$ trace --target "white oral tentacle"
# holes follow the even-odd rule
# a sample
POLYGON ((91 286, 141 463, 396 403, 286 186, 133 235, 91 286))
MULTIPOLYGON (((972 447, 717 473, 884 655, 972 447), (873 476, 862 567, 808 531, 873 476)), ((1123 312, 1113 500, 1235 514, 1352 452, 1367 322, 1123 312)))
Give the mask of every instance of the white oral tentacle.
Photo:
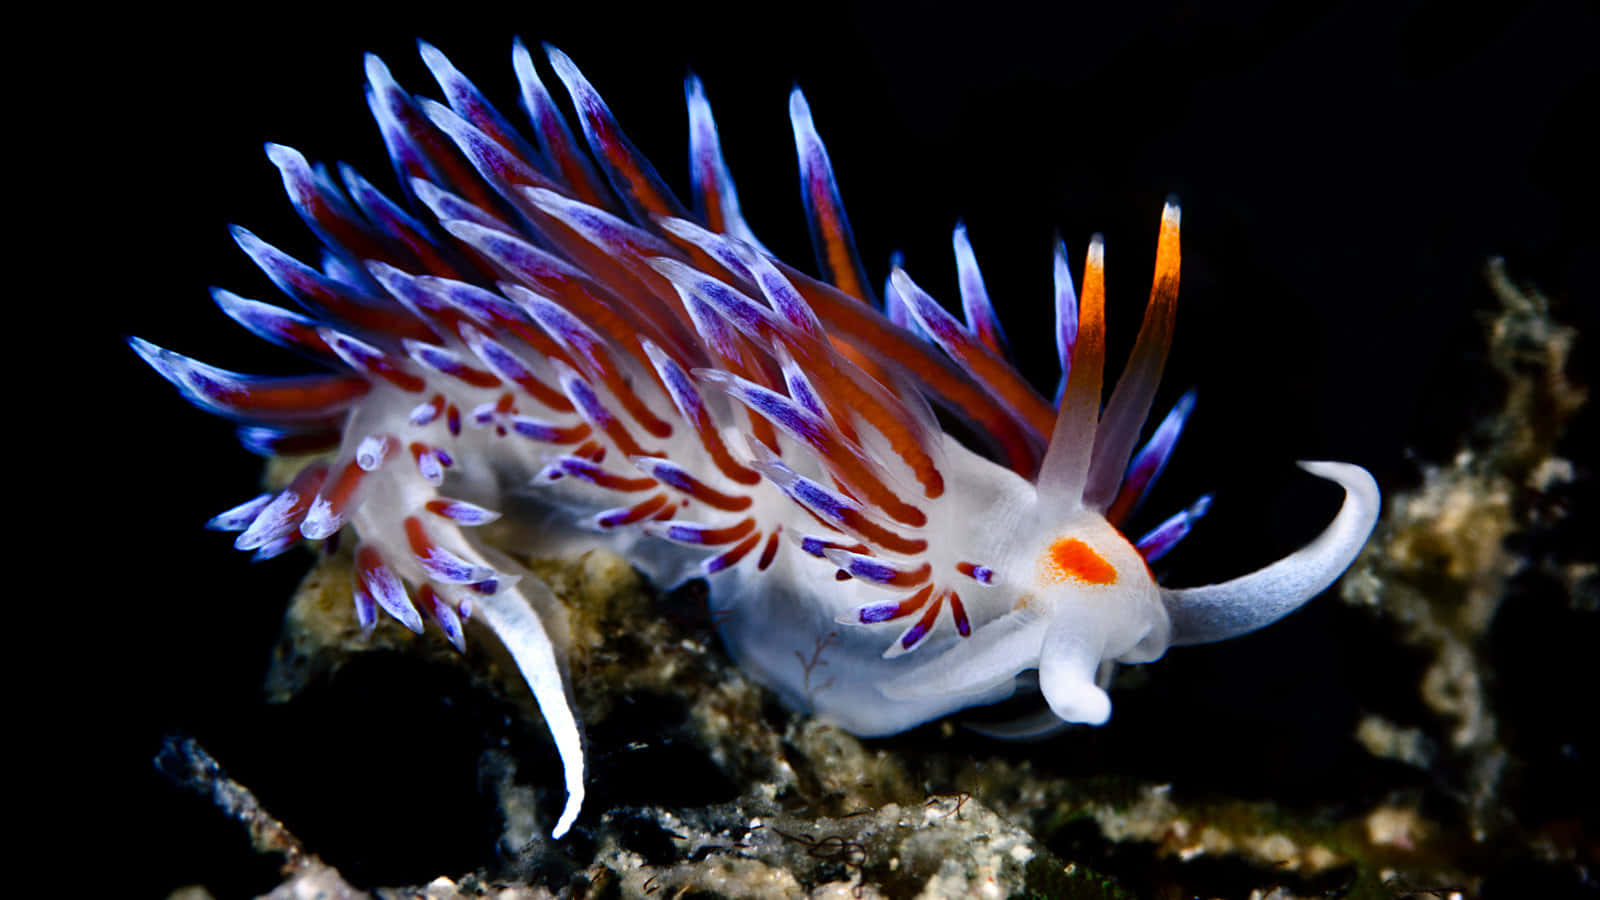
POLYGON ((1039 666, 1040 690, 1054 715, 1067 722, 1101 725, 1109 719, 1111 708, 1109 696, 1097 683, 1097 674, 1106 655, 1107 625, 1106 617, 1093 607, 1072 605, 1060 608, 1053 614, 1044 638, 1039 666))

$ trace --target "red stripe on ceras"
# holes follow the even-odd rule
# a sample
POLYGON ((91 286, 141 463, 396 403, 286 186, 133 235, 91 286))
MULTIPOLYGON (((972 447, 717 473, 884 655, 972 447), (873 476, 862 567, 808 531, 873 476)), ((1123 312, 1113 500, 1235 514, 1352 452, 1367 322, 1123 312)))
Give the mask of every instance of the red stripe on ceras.
MULTIPOLYGON (((764 353, 758 352, 750 337, 730 327, 726 336, 728 347, 722 347, 708 339, 706 346, 717 367, 768 389, 781 392, 782 379, 774 368, 763 365, 764 353)), ((752 411, 747 411, 745 418, 750 436, 776 455, 781 455, 777 431, 768 420, 752 411)), ((766 331, 760 337, 773 343, 782 339, 777 332, 766 331)), ((747 484, 756 483, 743 476, 734 480, 747 484)), ((716 433, 716 427, 713 423, 710 433, 716 433)), ((714 311, 707 314, 717 316, 721 314, 714 311)))
MULTIPOLYGON (((932 315, 919 315, 931 335, 962 368, 1009 408, 1017 410, 1028 418, 1041 418, 1050 408, 1008 363, 977 340, 953 317, 935 307, 932 315)), ((1044 434, 1053 432, 1054 416, 1044 434)), ((916 301, 907 301, 915 307, 916 301)))
MULTIPOLYGON (((574 366, 573 358, 561 346, 542 330, 525 322, 513 320, 508 317, 496 316, 496 322, 500 328, 517 336, 537 353, 545 358, 556 359, 574 366)), ((569 412, 574 410, 570 400, 555 387, 529 373, 513 380, 536 400, 547 408, 562 412, 569 412)))
POLYGON ((342 435, 338 430, 318 430, 306 432, 289 431, 267 435, 255 435, 248 443, 249 448, 258 452, 265 451, 265 455, 280 456, 290 456, 317 453, 334 449, 339 446, 342 435))
POLYGON ((370 375, 382 379, 407 393, 419 393, 427 387, 426 379, 396 364, 388 354, 364 342, 331 330, 323 332, 330 339, 329 343, 347 363, 370 375))
MULTIPOLYGON (((913 615, 924 607, 932 596, 935 586, 930 584, 922 587, 909 597, 896 603, 891 610, 884 613, 883 618, 876 621, 889 621, 913 615)), ((937 612, 938 607, 936 604, 933 612, 937 612)))
POLYGON ((296 529, 303 519, 311 504, 325 483, 329 472, 329 466, 324 462, 315 462, 302 468, 285 490, 285 493, 292 493, 296 499, 284 514, 283 520, 293 522, 296 529))
POLYGON ((431 328, 402 307, 392 304, 378 305, 369 298, 356 294, 310 267, 298 268, 294 266, 278 265, 271 269, 289 284, 290 292, 326 310, 331 319, 354 326, 361 332, 427 341, 437 337, 431 328))
POLYGON ((530 116, 542 147, 555 165, 561 180, 574 196, 588 204, 600 208, 607 208, 607 199, 601 187, 593 181, 594 175, 574 143, 550 96, 540 84, 541 96, 538 103, 528 102, 530 116))
MULTIPOLYGON (((520 207, 536 222, 537 228, 571 258, 570 262, 527 243, 521 236, 505 235, 520 247, 515 268, 508 269, 523 286, 554 302, 648 366, 639 338, 647 337, 682 361, 690 358, 685 348, 691 346, 679 317, 657 297, 645 290, 627 271, 565 223, 524 199, 520 207), (622 303, 631 316, 623 316, 611 303, 622 303)), ((572 362, 565 353, 545 353, 572 362)))
POLYGON ((908 650, 925 638, 931 631, 942 608, 945 595, 941 593, 926 610, 915 626, 904 634, 901 639, 902 648, 908 650))
POLYGON ((671 424, 656 416, 633 389, 631 385, 617 372, 614 366, 608 364, 601 371, 601 380, 611 394, 616 397, 630 417, 654 437, 665 440, 674 433, 671 424))
POLYGON ((857 276, 856 260, 843 226, 843 215, 836 203, 833 187, 828 178, 829 167, 820 160, 810 160, 806 167, 808 171, 807 190, 818 229, 823 238, 830 279, 840 291, 864 303, 868 292, 857 276))
POLYGON ((596 467, 583 471, 582 478, 600 487, 624 493, 643 491, 657 486, 658 482, 654 479, 646 477, 625 477, 596 467))
POLYGON ((408 516, 402 524, 413 556, 419 559, 426 559, 432 557, 435 547, 434 542, 427 533, 421 520, 415 516, 408 516))
POLYGON ((759 533, 750 535, 731 549, 705 563, 708 573, 724 570, 736 564, 746 556, 756 545, 760 538, 759 533))
POLYGON ((754 501, 747 495, 725 493, 711 487, 700 480, 683 472, 679 477, 674 478, 670 485, 674 489, 717 510, 732 512, 739 512, 749 508, 754 501))
MULTIPOLYGON (((536 439, 543 443, 558 445, 568 445, 577 443, 586 439, 594 432, 591 426, 583 421, 573 426, 546 426, 547 434, 543 437, 536 439)), ((574 455, 587 456, 599 449, 599 445, 592 442, 575 451, 574 455)))
POLYGON ((926 550, 928 545, 925 540, 918 538, 909 538, 873 522, 858 510, 843 510, 843 517, 841 524, 858 536, 884 549, 892 552, 910 555, 920 554, 926 550))
MULTIPOLYGON (((422 269, 433 275, 459 279, 468 274, 444 257, 432 240, 414 230, 409 223, 393 215, 389 208, 379 208, 370 211, 382 226, 416 257, 422 269)), ((365 258, 384 259, 383 255, 365 258)))
POLYGON ((918 507, 905 501, 872 470, 859 452, 843 445, 842 440, 830 434, 825 436, 824 445, 816 449, 821 459, 837 479, 855 489, 865 502, 898 522, 913 527, 924 527, 927 523, 926 514, 918 507))
POLYGON ((657 363, 657 374, 682 417, 695 432, 703 448, 711 458, 714 465, 724 476, 737 483, 749 486, 759 483, 761 478, 759 473, 734 459, 728 449, 700 394, 694 387, 687 374, 674 362, 669 359, 657 363), (668 369, 664 374, 661 370, 663 365, 668 369))
POLYGON ((595 521, 602 528, 617 527, 636 523, 659 511, 668 504, 669 500, 665 493, 659 493, 626 509, 606 514, 595 521))
POLYGON ((557 165, 561 172, 564 181, 578 198, 584 202, 600 208, 607 206, 607 199, 590 180, 590 174, 577 155, 578 151, 565 141, 565 136, 559 127, 549 123, 541 123, 547 125, 543 130, 551 144, 559 143, 562 149, 555 154, 557 165))
MULTIPOLYGON (((848 492, 874 506, 896 521, 915 527, 921 527, 927 523, 923 510, 907 502, 886 484, 864 452, 834 427, 822 427, 804 435, 804 442, 848 492)), ((808 376, 815 376, 830 389, 839 389, 837 382, 847 383, 852 399, 836 418, 846 418, 851 414, 859 415, 891 434, 897 431, 893 423, 885 419, 887 412, 849 380, 834 371, 837 361, 820 357, 813 348, 804 347, 792 334, 770 329, 766 335, 771 341, 784 343, 803 369, 809 363, 808 376)), ((779 394, 785 394, 780 376, 749 379, 779 394)), ((942 479, 928 461, 938 492, 942 492, 942 479)), ((765 416, 755 415, 751 419, 758 424, 768 424, 765 416)), ((768 447, 777 455, 777 445, 769 442, 768 447)), ((904 429, 898 429, 904 438, 911 439, 904 429)), ((918 447, 915 454, 927 457, 918 447)))
MULTIPOLYGON (((871 469, 860 462, 861 454, 844 431, 837 428, 839 422, 849 422, 852 415, 859 415, 890 440, 892 449, 911 467, 930 498, 943 494, 943 478, 900 416, 877 400, 848 377, 838 372, 838 360, 819 340, 798 329, 784 329, 763 320, 754 323, 761 341, 785 347, 807 378, 813 380, 825 404, 837 411, 834 415, 835 428, 826 429, 811 446, 816 454, 840 480, 854 488, 893 519, 919 528, 926 523, 925 514, 893 493, 871 469)), ((768 366, 723 356, 723 368, 776 393, 786 393, 781 373, 768 366)), ((752 434, 775 454, 780 452, 771 424, 761 415, 752 415, 752 434)), ((741 333, 734 338, 741 347, 749 347, 748 336, 741 333)), ((751 354, 751 360, 762 360, 766 356, 751 354)))
POLYGON ((324 484, 320 497, 327 504, 329 517, 335 521, 342 521, 346 508, 368 472, 358 465, 357 461, 352 459, 342 466, 328 483, 324 484))
MULTIPOLYGON (((541 329, 508 318, 500 320, 502 324, 547 357, 558 359, 579 370, 592 373, 620 403, 629 416, 653 436, 664 439, 672 435, 672 426, 654 414, 633 389, 606 351, 600 350, 582 357, 570 352, 541 329)), ((653 373, 654 369, 640 343, 638 326, 627 324, 608 306, 579 287, 562 290, 560 297, 550 297, 556 304, 588 325, 598 326, 609 335, 614 343, 627 349, 653 373)), ((544 403, 546 394, 554 392, 541 382, 524 386, 544 403)), ((563 396, 558 404, 545 404, 564 411, 572 409, 570 402, 563 396)), ((592 337, 603 339, 598 333, 592 337)))
POLYGON ((913 570, 899 571, 887 580, 875 583, 898 587, 912 587, 927 581, 931 575, 932 569, 931 564, 925 563, 913 570))
POLYGON ((382 260, 389 258, 389 248, 380 240, 369 233, 365 227, 352 222, 327 203, 322 191, 311 176, 310 166, 302 161, 287 168, 280 163, 286 189, 299 212, 310 217, 318 228, 325 232, 330 239, 358 258, 382 260))
POLYGON ((452 522, 457 521, 450 513, 457 501, 442 497, 429 500, 423 505, 426 510, 442 518, 452 522))
POLYGON ((953 590, 949 590, 947 594, 958 633, 963 637, 969 637, 971 633, 971 627, 969 618, 959 595, 953 590))
POLYGON ((431 181, 440 180, 442 186, 483 210, 492 210, 498 206, 498 196, 479 176, 476 171, 461 155, 451 139, 437 128, 402 92, 396 90, 387 104, 392 114, 437 174, 423 170, 407 174, 431 181))
POLYGON ((1036 470, 1045 441, 1053 429, 1055 410, 1036 394, 1014 411, 995 405, 993 397, 935 352, 928 344, 886 321, 882 315, 829 286, 782 264, 780 269, 835 335, 890 359, 928 387, 937 400, 955 409, 983 427, 986 435, 1002 449, 1007 464, 1012 470, 1031 477, 1036 470))
POLYGON ((599 402, 597 396, 596 405, 600 414, 593 417, 590 421, 597 428, 626 456, 648 455, 644 449, 638 444, 624 425, 604 404, 599 402))
MULTIPOLYGON (((675 294, 666 293, 659 284, 644 281, 631 269, 621 264, 564 222, 532 206, 544 231, 562 234, 560 244, 598 290, 596 296, 602 294, 621 303, 627 312, 625 332, 612 334, 614 340, 636 358, 640 358, 638 337, 647 337, 668 350, 679 360, 695 359, 695 343, 675 294)), ((568 307, 577 314, 577 307, 568 307)))
POLYGON ((707 546, 713 546, 731 543, 744 537, 754 529, 755 523, 754 519, 746 517, 733 525, 717 528, 702 528, 699 533, 700 543, 707 546))
MULTIPOLYGON (((832 350, 821 345, 803 348, 795 342, 796 361, 815 384, 827 407, 840 411, 834 414, 835 421, 841 425, 848 423, 851 413, 859 415, 888 440, 892 451, 910 468, 929 499, 940 497, 944 490, 943 477, 904 419, 907 415, 903 409, 892 409, 878 401, 837 368, 829 358, 831 353, 817 353, 819 349, 832 350)), ((841 428, 849 439, 851 432, 841 428)))
MULTIPOLYGON (((700 145, 702 151, 690 162, 694 169, 692 181, 701 188, 697 195, 703 210, 703 220, 709 230, 717 234, 726 233, 726 220, 722 202, 720 173, 715 155, 704 151, 704 145, 700 145)), ((706 271, 700 264, 700 258, 709 259, 709 255, 701 251, 695 260, 696 267, 706 271)), ((707 142, 715 139, 715 129, 711 128, 712 135, 707 142)), ((685 242, 674 240, 674 244, 681 247, 685 242)))
POLYGON ((616 172, 626 185, 625 189, 636 203, 654 216, 681 217, 683 213, 676 202, 661 195, 626 143, 608 110, 601 105, 597 97, 585 92, 583 100, 577 103, 578 110, 590 126, 590 133, 599 147, 601 156, 616 172))
POLYGON ((986 566, 965 561, 957 563, 956 568, 959 573, 983 584, 990 584, 994 577, 994 572, 986 566))
POLYGON ((499 386, 503 383, 499 377, 490 371, 462 363, 449 365, 447 369, 440 369, 441 372, 471 387, 482 389, 491 389, 499 386))
POLYGON ((513 380, 521 389, 541 404, 551 409, 564 412, 570 412, 572 408, 570 401, 555 388, 532 374, 524 374, 513 380))
POLYGON ((361 376, 334 375, 289 380, 279 383, 257 383, 244 388, 222 387, 206 392, 207 398, 241 416, 315 415, 346 407, 371 389, 371 383, 361 376))
POLYGON ((783 527, 779 525, 769 536, 757 565, 758 571, 765 571, 774 560, 779 546, 779 538, 783 527))
MULTIPOLYGON (((910 539, 870 522, 858 512, 846 510, 846 517, 842 520, 825 519, 810 508, 802 506, 801 510, 822 528, 829 531, 840 530, 842 526, 854 536, 870 542, 882 549, 914 555, 926 550, 927 542, 920 539, 910 539)), ((819 546, 866 555, 872 555, 872 549, 862 543, 847 545, 822 540, 819 546)))

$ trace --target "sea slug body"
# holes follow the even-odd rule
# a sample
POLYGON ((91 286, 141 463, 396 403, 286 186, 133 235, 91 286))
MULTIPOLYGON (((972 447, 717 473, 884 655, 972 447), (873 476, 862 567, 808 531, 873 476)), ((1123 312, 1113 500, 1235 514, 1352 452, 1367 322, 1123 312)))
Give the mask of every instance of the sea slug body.
POLYGON ((264 559, 301 542, 353 537, 355 616, 369 628, 383 612, 419 633, 430 620, 460 649, 478 621, 509 651, 539 703, 564 764, 567 801, 552 833, 564 835, 582 808, 585 759, 562 663, 566 630, 560 601, 511 558, 557 541, 615 548, 663 585, 703 576, 724 640, 741 665, 792 705, 862 735, 885 735, 1037 685, 1041 714, 995 731, 1019 735, 1108 720, 1111 665, 1154 661, 1173 645, 1221 640, 1268 625, 1327 588, 1353 560, 1377 520, 1379 490, 1364 469, 1331 461, 1300 464, 1345 489, 1343 507, 1311 545, 1259 571, 1222 584, 1178 590, 1158 586, 1147 564, 1172 548, 1208 508, 1204 497, 1134 541, 1119 531, 1167 462, 1194 401, 1186 394, 1139 445, 1172 339, 1179 274, 1179 207, 1162 210, 1154 286, 1129 362, 1104 400, 1104 251, 1095 238, 1074 281, 1063 245, 1055 246, 1054 324, 1062 377, 1055 402, 1039 395, 1012 367, 965 229, 954 234, 962 317, 954 316, 896 265, 877 297, 857 256, 828 157, 801 92, 789 96, 803 198, 823 279, 813 279, 771 257, 744 222, 701 82, 687 79, 693 212, 679 205, 569 58, 548 48, 549 64, 570 95, 588 151, 580 146, 520 41, 512 58, 532 138, 512 126, 433 46, 421 47, 446 103, 406 94, 377 57, 367 57, 367 98, 398 176, 398 193, 385 193, 347 166, 334 173, 280 144, 266 148, 297 211, 325 246, 318 267, 302 263, 240 227, 235 241, 303 313, 216 290, 215 303, 245 329, 324 362, 324 374, 274 379, 227 372, 134 338, 131 347, 199 407, 238 420, 245 446, 265 455, 320 452, 287 486, 217 515, 210 527, 239 533, 234 546, 264 559), (547 511, 517 530, 529 544, 492 547, 473 530, 514 508, 547 511), (819 647, 829 655, 826 681, 811 678, 819 647), (934 409, 962 425, 961 441, 941 427, 934 409))

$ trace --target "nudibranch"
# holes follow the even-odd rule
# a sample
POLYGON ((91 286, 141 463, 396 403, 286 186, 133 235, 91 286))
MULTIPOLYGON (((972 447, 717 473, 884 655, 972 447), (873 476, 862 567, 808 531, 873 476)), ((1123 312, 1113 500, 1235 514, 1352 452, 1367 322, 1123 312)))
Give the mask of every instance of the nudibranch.
POLYGON ((255 377, 222 370, 134 338, 131 347, 198 407, 239 421, 244 446, 263 455, 310 454, 292 482, 216 516, 209 527, 239 532, 234 546, 262 558, 350 532, 355 618, 370 629, 381 611, 418 633, 429 619, 459 649, 476 621, 508 650, 540 706, 564 766, 567 801, 552 834, 571 828, 585 794, 582 737, 565 682, 566 626, 560 600, 513 559, 552 546, 610 546, 664 586, 702 576, 725 644, 743 667, 794 706, 861 735, 884 735, 1037 687, 1043 712, 1003 730, 1022 735, 1108 719, 1110 666, 1156 660, 1171 646, 1221 640, 1268 625, 1328 587, 1351 562, 1373 528, 1381 500, 1370 474, 1344 462, 1300 463, 1346 491, 1335 519, 1309 546, 1259 571, 1221 584, 1180 590, 1159 586, 1147 565, 1170 549, 1206 511, 1206 497, 1132 541, 1120 530, 1166 464, 1194 401, 1186 394, 1139 445, 1173 336, 1179 277, 1179 206, 1162 211, 1153 289, 1124 373, 1103 403, 1105 327, 1102 241, 1091 241, 1076 285, 1060 241, 1054 249, 1054 332, 1063 376, 1054 402, 1036 392, 1013 367, 965 229, 953 234, 962 317, 954 316, 896 265, 876 298, 856 251, 827 153, 798 88, 788 97, 803 196, 822 279, 773 259, 744 221, 701 81, 686 79, 693 211, 685 209, 624 135, 600 96, 567 56, 547 47, 548 64, 569 93, 588 151, 576 139, 521 42, 512 57, 529 130, 514 128, 436 48, 420 45, 445 102, 406 94, 377 57, 366 58, 367 100, 398 177, 388 194, 345 165, 331 171, 281 144, 266 147, 293 205, 324 247, 312 266, 238 227, 235 241, 301 312, 215 289, 221 311, 255 334, 314 358, 326 370, 302 377, 255 377), (493 546, 474 530, 504 514, 520 515, 518 546, 493 546), (960 441, 941 426, 935 407, 965 435, 960 441))

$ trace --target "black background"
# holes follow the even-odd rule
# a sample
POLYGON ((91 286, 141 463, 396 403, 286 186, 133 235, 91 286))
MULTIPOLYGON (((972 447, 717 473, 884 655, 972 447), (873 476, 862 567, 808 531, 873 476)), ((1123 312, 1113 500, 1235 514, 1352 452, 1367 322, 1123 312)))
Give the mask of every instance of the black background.
MULTIPOLYGON (((1205 491, 1217 495, 1210 518, 1170 559, 1170 584, 1204 583, 1255 567, 1302 543, 1330 513, 1337 495, 1292 468, 1294 458, 1339 458, 1369 466, 1389 492, 1415 483, 1416 458, 1447 459, 1477 412, 1496 406, 1477 315, 1494 307, 1481 273, 1491 254, 1551 296, 1566 319, 1595 325, 1596 191, 1597 17, 1592 4, 1382 4, 1179 4, 1029 8, 990 4, 948 11, 821 4, 659 5, 644 13, 602 4, 254 7, 101 21, 65 59, 94 83, 62 101, 71 139, 60 155, 86 196, 67 208, 86 235, 66 279, 112 325, 94 356, 110 393, 85 476, 114 501, 112 554, 73 627, 89 629, 105 672, 71 701, 116 800, 151 825, 119 838, 142 892, 206 879, 227 895, 270 885, 270 866, 249 858, 231 827, 160 780, 148 761, 169 729, 196 734, 282 808, 309 794, 419 861, 417 875, 471 866, 492 825, 437 826, 451 811, 480 812, 473 777, 429 767, 430 729, 450 727, 452 713, 406 696, 417 684, 378 686, 368 714, 355 713, 326 745, 276 728, 285 714, 261 707, 258 687, 283 604, 308 562, 303 552, 255 566, 199 524, 256 492, 260 463, 233 444, 229 426, 189 408, 119 342, 131 333, 230 370, 297 372, 299 361, 237 330, 206 298, 209 284, 278 303, 277 294, 225 233, 232 221, 303 257, 315 246, 288 205, 260 143, 283 141, 315 160, 347 160, 386 189, 393 180, 362 98, 362 52, 378 52, 410 91, 438 95, 412 44, 419 35, 439 46, 507 115, 520 122, 509 52, 513 34, 564 48, 607 99, 630 137, 676 190, 687 191, 682 76, 690 68, 704 79, 748 221, 780 257, 811 268, 784 99, 800 83, 828 145, 869 274, 880 280, 895 248, 923 287, 955 306, 949 228, 964 219, 1022 370, 1046 392, 1057 377, 1049 329, 1050 241, 1059 229, 1077 272, 1090 234, 1107 236, 1112 370, 1130 344, 1148 288, 1161 200, 1173 192, 1184 202, 1184 271, 1177 340, 1160 403, 1197 386, 1200 403, 1151 511, 1156 519, 1205 491)), ((1261 708, 1242 718, 1293 729, 1323 701, 1347 716, 1340 677, 1359 667, 1361 650, 1329 638, 1330 600, 1237 648, 1222 646, 1169 688, 1196 707, 1261 708)), ((1226 713, 1210 735, 1236 756, 1226 713)))

